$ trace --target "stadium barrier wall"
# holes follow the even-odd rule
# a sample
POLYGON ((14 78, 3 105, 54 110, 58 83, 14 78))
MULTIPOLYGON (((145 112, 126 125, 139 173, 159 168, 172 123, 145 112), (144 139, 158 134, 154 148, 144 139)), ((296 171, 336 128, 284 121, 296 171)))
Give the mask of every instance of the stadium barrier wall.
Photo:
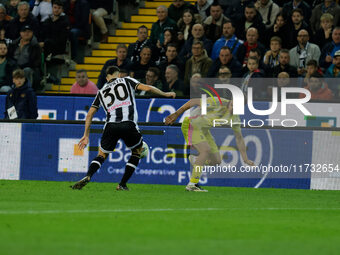
MULTIPOLYGON (((102 124, 94 124, 91 129, 90 144, 84 151, 78 150, 77 144, 84 131, 84 124, 26 123, 0 122, 0 179, 25 180, 75 181, 84 176, 91 160, 96 156, 103 126, 102 124)), ((247 148, 247 153, 257 166, 261 165, 265 166, 317 164, 340 164, 338 155, 340 140, 340 132, 334 131, 325 131, 284 129, 252 129, 244 128, 242 131, 247 148)), ((131 180, 132 183, 185 185, 188 181, 190 174, 190 165, 187 159, 188 150, 179 126, 140 126, 144 139, 150 147, 150 152, 147 158, 142 159, 140 164, 131 180)), ((285 173, 278 178, 269 173, 259 174, 250 178, 247 174, 234 179, 227 173, 219 178, 207 178, 204 174, 200 183, 205 185, 216 186, 249 187, 263 187, 309 189, 340 189, 340 177, 339 172, 305 173, 301 176, 296 176, 292 173, 285 173)), ((129 151, 120 141, 115 150, 94 177, 92 181, 101 182, 118 182, 124 171, 124 166, 129 156, 129 151)), ((228 128, 216 128, 211 131, 216 138, 217 145, 220 146, 224 165, 230 164, 240 169, 242 162, 239 152, 235 149, 236 143, 232 130, 228 128)))
MULTIPOLYGON (((289 107, 286 116, 281 116, 281 106, 279 102, 277 109, 273 114, 269 115, 260 116, 252 114, 246 106, 245 115, 241 116, 241 120, 260 119, 267 123, 266 119, 277 119, 276 123, 285 119, 295 119, 300 127, 340 127, 340 103, 308 103, 303 105, 312 113, 312 116, 306 117, 295 107, 289 107)), ((53 120, 85 120, 86 114, 92 103, 94 97, 56 96, 38 96, 38 119, 53 120)), ((165 117, 172 113, 187 101, 187 99, 172 99, 155 98, 151 99, 137 99, 137 106, 140 122, 162 122, 165 117)), ((4 119, 5 105, 5 95, 0 95, 0 119, 4 119)), ((254 104, 255 109, 269 109, 272 103, 259 101, 254 104)), ((105 113, 101 108, 94 118, 94 121, 105 121, 105 113)), ((180 122, 189 114, 189 111, 177 120, 180 122)))

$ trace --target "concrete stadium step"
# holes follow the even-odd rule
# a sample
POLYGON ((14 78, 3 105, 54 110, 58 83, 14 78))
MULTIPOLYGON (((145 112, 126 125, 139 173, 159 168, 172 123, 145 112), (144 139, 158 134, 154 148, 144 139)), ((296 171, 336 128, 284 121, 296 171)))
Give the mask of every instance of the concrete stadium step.
MULTIPOLYGON (((117 29, 115 35, 118 36, 137 36, 137 30, 135 29, 117 29)), ((148 30, 148 34, 150 37, 151 31, 151 30, 148 30)))
MULTIPOLYGON (((98 78, 99 74, 100 76, 100 71, 87 71, 87 74, 90 79, 94 78, 98 78)), ((69 71, 68 77, 71 78, 75 78, 76 72, 77 71, 69 71)))
POLYGON ((140 9, 139 10, 139 15, 156 15, 156 8, 142 8, 140 9))
POLYGON ((76 66, 76 70, 83 69, 87 70, 87 71, 91 70, 92 71, 102 71, 100 70, 104 67, 103 66, 102 64, 77 64, 76 66))
POLYGON ((62 92, 66 92, 70 93, 71 87, 73 85, 52 85, 52 91, 54 91, 58 92, 58 91, 62 92))
POLYGON ((154 15, 150 16, 152 15, 132 15, 131 18, 131 22, 155 22, 159 19, 158 18, 155 13, 154 15))
POLYGON ((93 50, 92 52, 92 56, 105 57, 112 57, 112 58, 117 56, 116 50, 93 50))
POLYGON ((152 23, 129 23, 123 22, 122 27, 124 29, 135 29, 137 30, 140 26, 144 25, 145 26, 149 29, 153 28, 152 27, 152 23))
MULTIPOLYGON (((75 78, 71 78, 67 77, 68 78, 62 78, 61 81, 61 85, 64 86, 71 86, 74 82, 75 84, 75 78)), ((89 79, 96 84, 98 79, 97 78, 91 78, 93 79, 89 79)), ((55 85, 58 86, 60 85, 55 85)))
MULTIPOLYGON (((98 49, 103 50, 116 50, 116 48, 118 45, 118 43, 100 43, 98 49)), ((130 45, 128 44, 124 44, 128 47, 130 45)))
POLYGON ((161 5, 169 6, 174 2, 168 1, 159 1, 155 2, 145 2, 145 8, 156 8, 161 5))
POLYGON ((48 90, 43 93, 48 94, 57 94, 55 93, 60 94, 70 94, 70 91, 64 91, 52 90, 48 90))
POLYGON ((110 59, 112 59, 112 57, 85 57, 84 59, 84 63, 87 64, 105 64, 106 61, 110 59))
POLYGON ((136 41, 137 40, 136 36, 130 37, 124 37, 120 36, 114 37, 110 36, 109 38, 108 36, 108 42, 111 43, 132 43, 136 41))

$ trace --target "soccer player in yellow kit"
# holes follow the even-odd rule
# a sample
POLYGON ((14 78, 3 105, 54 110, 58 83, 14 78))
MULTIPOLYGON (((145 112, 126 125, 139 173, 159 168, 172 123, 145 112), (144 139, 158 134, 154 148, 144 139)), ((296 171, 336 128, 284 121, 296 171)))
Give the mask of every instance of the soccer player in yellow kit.
POLYGON ((227 99, 221 98, 221 104, 216 104, 217 98, 207 98, 207 115, 201 115, 201 99, 192 99, 179 108, 176 112, 166 117, 165 122, 166 125, 170 125, 174 123, 179 116, 183 114, 187 110, 193 108, 189 117, 185 118, 181 126, 182 133, 188 145, 192 145, 199 153, 195 161, 191 154, 189 157, 190 162, 193 166, 193 168, 190 181, 186 187, 186 190, 200 192, 208 192, 198 185, 198 184, 202 171, 204 165, 217 165, 221 163, 221 157, 218 146, 217 146, 213 137, 210 132, 210 128, 213 127, 213 119, 219 119, 228 120, 228 123, 233 122, 232 128, 234 132, 238 149, 244 162, 249 165, 254 165, 253 161, 248 159, 245 145, 241 131, 239 116, 232 114, 232 101, 227 99))

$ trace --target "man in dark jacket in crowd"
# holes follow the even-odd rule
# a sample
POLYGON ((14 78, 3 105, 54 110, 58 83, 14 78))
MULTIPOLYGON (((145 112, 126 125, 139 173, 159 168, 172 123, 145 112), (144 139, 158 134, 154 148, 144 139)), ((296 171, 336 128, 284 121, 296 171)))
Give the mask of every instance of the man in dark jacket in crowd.
POLYGON ((24 1, 23 1, 18 4, 18 16, 9 22, 8 26, 6 30, 6 38, 13 40, 17 39, 20 35, 20 30, 21 32, 22 27, 29 25, 31 27, 34 34, 37 38, 39 35, 39 23, 37 19, 30 13, 30 8, 28 3, 24 1))
POLYGON ((9 56, 16 60, 18 67, 25 70, 26 77, 30 82, 35 90, 41 90, 40 84, 41 66, 41 49, 35 36, 33 36, 33 31, 31 27, 27 25, 22 28, 20 33, 20 37, 12 42, 11 46, 10 44, 9 56))
POLYGON ((16 62, 12 59, 7 57, 8 50, 7 45, 4 41, 0 41, 0 92, 8 92, 11 88, 12 82, 13 84, 12 77, 12 73, 17 67, 16 62))
POLYGON ((52 7, 52 14, 42 25, 42 42, 39 42, 40 46, 44 48, 45 57, 51 54, 52 55, 65 54, 66 44, 69 34, 69 26, 70 26, 68 17, 63 13, 63 3, 59 0, 54 0, 52 7))
POLYGON ((18 69, 13 72, 13 82, 15 87, 10 90, 7 95, 6 100, 5 111, 5 119, 35 119, 38 117, 37 102, 37 98, 29 82, 25 77, 25 73, 22 69, 18 69))

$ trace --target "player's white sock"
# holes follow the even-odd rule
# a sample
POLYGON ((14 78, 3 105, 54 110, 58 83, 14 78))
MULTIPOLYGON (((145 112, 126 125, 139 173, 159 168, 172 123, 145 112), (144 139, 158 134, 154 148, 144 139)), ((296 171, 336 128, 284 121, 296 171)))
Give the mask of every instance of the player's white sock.
POLYGON ((188 185, 195 185, 197 183, 189 182, 188 185))

